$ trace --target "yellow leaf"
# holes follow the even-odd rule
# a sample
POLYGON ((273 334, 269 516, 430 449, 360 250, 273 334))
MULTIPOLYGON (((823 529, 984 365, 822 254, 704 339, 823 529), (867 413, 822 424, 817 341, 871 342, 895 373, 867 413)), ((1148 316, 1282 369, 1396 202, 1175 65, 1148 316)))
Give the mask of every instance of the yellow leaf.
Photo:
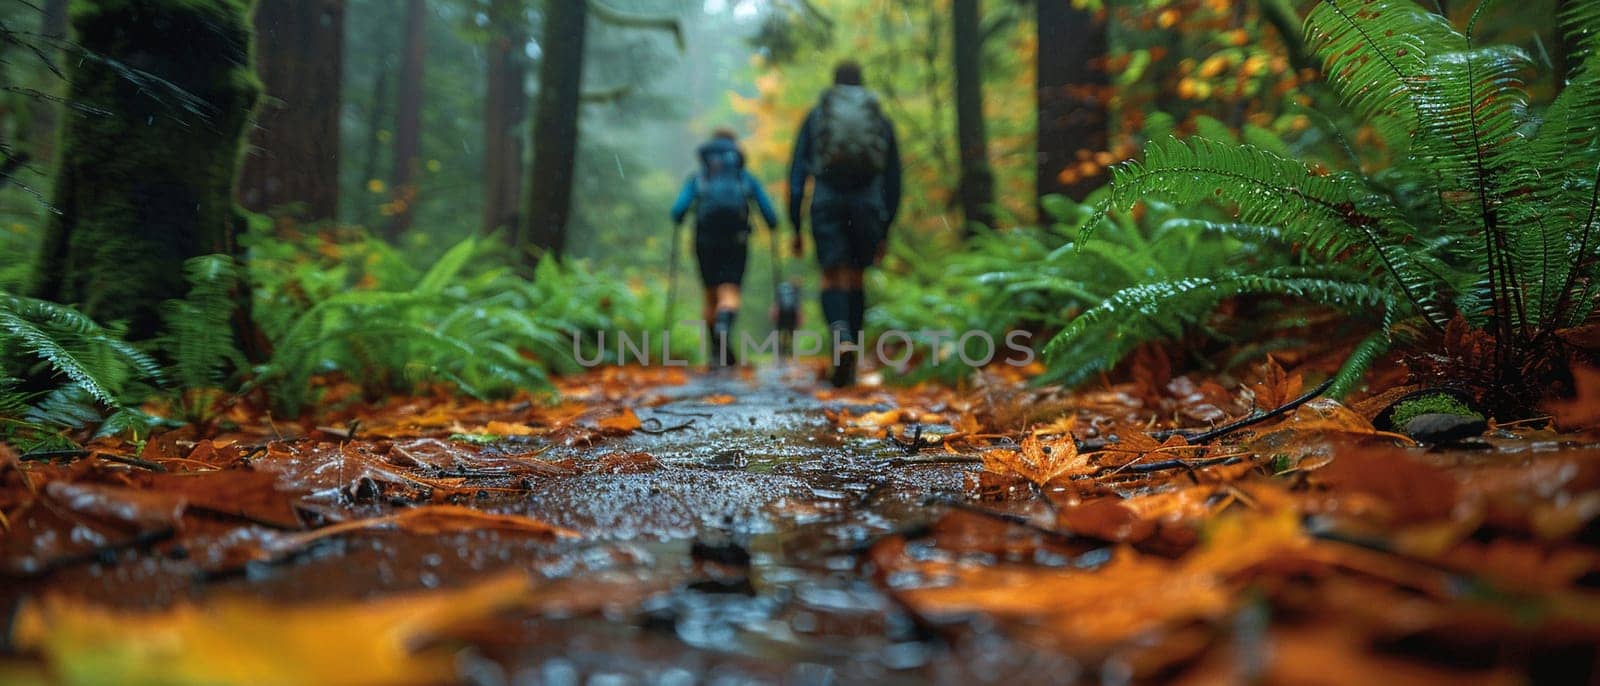
POLYGON ((538 434, 538 431, 522 423, 498 421, 489 421, 482 432, 470 432, 498 436, 530 436, 538 434))
POLYGON ((643 425, 631 408, 624 408, 621 412, 598 420, 597 424, 600 429, 623 432, 631 432, 637 430, 643 425))
POLYGON ((523 574, 511 572, 459 590, 398 595, 378 600, 290 606, 269 605, 252 598, 223 598, 203 605, 183 604, 161 612, 143 613, 107 609, 57 595, 23 605, 14 624, 13 639, 20 648, 41 652, 60 681, 70 684, 124 684, 211 685, 339 683, 349 686, 442 683, 455 681, 454 651, 447 646, 416 647, 523 602, 532 590, 523 574))
POLYGON ((893 409, 879 412, 869 412, 850 421, 852 427, 874 429, 899 423, 903 415, 903 409, 893 409))

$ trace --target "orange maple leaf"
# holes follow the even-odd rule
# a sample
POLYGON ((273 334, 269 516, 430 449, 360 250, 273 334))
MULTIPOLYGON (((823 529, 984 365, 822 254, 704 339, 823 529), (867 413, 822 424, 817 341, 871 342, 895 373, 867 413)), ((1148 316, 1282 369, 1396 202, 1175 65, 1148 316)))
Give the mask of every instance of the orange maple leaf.
POLYGON ((1088 457, 1079 453, 1075 442, 1070 436, 1046 442, 1041 441, 1037 436, 1029 435, 1022 440, 1019 450, 993 449, 983 455, 983 466, 985 470, 1002 475, 1014 475, 1042 487, 1063 478, 1092 473, 1096 468, 1090 464, 1088 457))
POLYGON ((1256 406, 1263 409, 1272 409, 1285 405, 1303 392, 1303 378, 1301 374, 1287 372, 1272 356, 1268 356, 1263 372, 1263 379, 1251 386, 1254 393, 1256 406))

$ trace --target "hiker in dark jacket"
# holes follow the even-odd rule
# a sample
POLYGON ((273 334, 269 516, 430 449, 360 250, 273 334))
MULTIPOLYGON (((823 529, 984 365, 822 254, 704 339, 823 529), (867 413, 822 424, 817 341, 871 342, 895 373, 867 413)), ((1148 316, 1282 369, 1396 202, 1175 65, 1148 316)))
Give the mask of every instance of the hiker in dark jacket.
POLYGON ((748 207, 753 199, 768 226, 775 233, 779 219, 763 188, 745 168, 744 157, 731 130, 718 129, 711 140, 698 148, 701 169, 689 177, 671 211, 671 218, 675 226, 681 224, 692 207, 695 212, 695 250, 705 294, 704 316, 712 347, 712 363, 730 366, 734 361, 729 341, 740 302, 740 288, 745 270, 749 235, 752 230, 748 207))
POLYGON ((865 301, 863 286, 864 270, 882 260, 889 228, 895 217, 901 197, 901 165, 893 125, 883 114, 875 95, 865 88, 860 65, 845 61, 836 67, 833 86, 824 92, 818 105, 807 115, 794 146, 789 179, 788 215, 796 230, 796 252, 800 251, 799 234, 807 179, 814 179, 810 209, 811 228, 821 272, 821 306, 833 340, 832 384, 841 387, 855 383, 856 353, 864 323, 865 301))

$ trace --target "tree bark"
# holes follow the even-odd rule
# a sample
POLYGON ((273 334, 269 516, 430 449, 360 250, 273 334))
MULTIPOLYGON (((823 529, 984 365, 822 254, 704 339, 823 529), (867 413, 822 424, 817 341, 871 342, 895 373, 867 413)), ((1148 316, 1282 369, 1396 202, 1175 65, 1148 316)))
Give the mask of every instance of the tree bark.
POLYGON ((492 26, 503 27, 492 36, 488 56, 487 95, 485 106, 485 151, 486 179, 483 229, 486 234, 503 229, 514 235, 519 224, 523 141, 521 133, 526 110, 526 59, 524 53, 526 34, 519 0, 493 0, 490 11, 492 26))
MULTIPOLYGON (((54 158, 59 141, 60 105, 56 102, 40 99, 34 101, 34 115, 35 129, 32 136, 35 140, 31 157, 44 164, 49 164, 54 158)), ((52 39, 65 40, 69 31, 68 14, 68 0, 49 0, 43 4, 39 33, 52 39)), ((49 56, 50 61, 59 66, 58 55, 52 50, 49 56)))
POLYGON ((1080 202, 1104 183, 1104 169, 1089 174, 1075 173, 1063 177, 1063 173, 1080 165, 1078 151, 1096 152, 1106 150, 1108 145, 1107 99, 1110 93, 1103 62, 1107 47, 1104 17, 1073 8, 1068 0, 1039 0, 1037 7, 1038 54, 1036 75, 1037 157, 1036 191, 1039 198, 1060 193, 1080 202))
MULTIPOLYGON (((380 40, 378 52, 380 58, 369 101, 370 107, 367 113, 367 126, 365 134, 365 150, 360 177, 361 185, 365 188, 372 182, 379 179, 380 159, 385 145, 380 134, 389 115, 390 98, 389 93, 391 74, 386 57, 391 53, 394 43, 386 33, 385 38, 380 40)), ((363 203, 360 221, 364 226, 374 226, 375 213, 379 207, 369 199, 363 203)))
POLYGON ((994 178, 988 159, 982 88, 982 42, 979 0, 954 0, 952 21, 954 37, 952 49, 956 80, 957 138, 960 155, 961 170, 958 193, 964 217, 964 233, 970 237, 977 225, 993 227, 994 223, 994 178))
POLYGON ((289 214, 305 222, 337 218, 341 92, 343 67, 344 0, 273 0, 259 3, 255 19, 258 72, 268 92, 251 135, 254 148, 247 154, 240 182, 240 202, 249 210, 260 212, 292 206, 289 214))
POLYGON ((532 135, 533 145, 529 208, 518 242, 519 248, 536 257, 541 253, 560 255, 565 246, 571 210, 571 196, 576 158, 587 11, 585 3, 575 0, 547 0, 545 4, 544 29, 541 45, 544 49, 539 72, 540 89, 535 109, 532 135))
POLYGON ((245 127, 261 89, 251 65, 251 40, 247 0, 129 0, 113 3, 82 3, 73 17, 77 43, 105 60, 73 60, 69 67, 68 99, 83 106, 64 110, 61 157, 54 188, 55 213, 48 226, 33 291, 39 297, 76 305, 99 322, 125 322, 129 340, 146 340, 161 333, 160 303, 187 294, 183 262, 195 256, 218 253, 238 255, 236 236, 244 221, 233 196, 245 127), (133 64, 154 78, 132 77, 116 65, 133 64))
POLYGON ((424 63, 426 55, 425 30, 426 4, 424 0, 408 0, 406 12, 404 46, 398 83, 393 154, 394 169, 391 179, 391 205, 393 211, 386 233, 390 240, 398 240, 411 226, 418 197, 418 179, 421 168, 421 118, 423 95, 424 63))

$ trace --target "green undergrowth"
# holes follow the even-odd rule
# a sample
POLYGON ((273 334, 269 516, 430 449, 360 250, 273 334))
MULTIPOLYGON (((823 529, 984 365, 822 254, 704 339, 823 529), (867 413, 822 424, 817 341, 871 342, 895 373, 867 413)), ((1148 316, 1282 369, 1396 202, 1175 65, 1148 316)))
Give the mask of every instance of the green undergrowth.
POLYGON ((1272 237, 1296 262, 1242 272, 1224 280, 1151 280, 1077 319, 1054 340, 1049 351, 1062 355, 1096 326, 1125 332, 1130 313, 1139 321, 1199 292, 1288 296, 1377 317, 1368 335, 1336 377, 1335 393, 1351 388, 1378 354, 1391 346, 1439 354, 1448 373, 1511 413, 1529 412, 1567 371, 1561 333, 1594 320, 1600 277, 1600 231, 1596 231, 1600 171, 1600 61, 1590 59, 1600 37, 1600 1, 1569 2, 1559 18, 1571 45, 1564 85, 1552 99, 1536 100, 1524 88, 1537 63, 1517 46, 1484 44, 1477 39, 1478 19, 1492 3, 1482 3, 1460 29, 1431 9, 1408 0, 1332 0, 1315 4, 1304 23, 1307 43, 1321 58, 1341 115, 1324 119, 1348 123, 1330 141, 1374 141, 1359 153, 1347 143, 1290 151, 1269 141, 1239 139, 1226 132, 1152 139, 1141 159, 1117 166, 1104 207, 1122 213, 1157 199, 1191 212, 1224 213, 1227 223, 1195 223, 1190 231, 1213 231, 1253 242, 1272 237), (1450 353, 1440 342, 1462 327, 1483 332, 1493 351, 1483 360, 1450 353))
MULTIPOLYGON (((1250 234, 1229 230, 1224 223, 1179 215, 1171 205, 1151 201, 1138 214, 1100 215, 1091 206, 1052 196, 1046 206, 1054 221, 1045 228, 1025 227, 979 233, 960 251, 933 258, 916 255, 908 246, 896 245, 896 254, 907 273, 873 276, 872 290, 876 303, 869 313, 869 329, 875 336, 885 331, 985 331, 1003 348, 1008 332, 1023 331, 1035 349, 1055 340, 1039 382, 1077 385, 1103 376, 1142 343, 1168 341, 1189 344, 1191 364, 1219 370, 1253 360, 1280 348, 1313 344, 1307 325, 1319 319, 1320 309, 1288 298, 1246 297, 1250 317, 1219 316, 1219 305, 1242 294, 1226 287, 1251 272, 1295 269, 1296 260, 1271 230, 1250 234), (1192 284, 1186 292, 1166 297, 1159 284, 1192 284), (1099 224, 1092 241, 1078 242, 1089 221, 1099 224)), ((928 336, 916 336, 921 354, 900 378, 909 381, 932 379, 956 382, 972 372, 947 341, 937 365, 928 351, 928 336)), ((1350 317, 1362 315, 1352 306, 1350 317)))
POLYGON ((287 238, 272 236, 260 222, 247 238, 249 269, 224 256, 202 256, 186 263, 189 295, 163 305, 164 335, 140 345, 124 342, 120 325, 97 323, 71 307, 0 291, 0 439, 26 451, 67 447, 86 432, 141 435, 159 424, 211 423, 233 398, 253 397, 269 404, 277 416, 294 417, 319 408, 328 387, 317 378, 344 378, 358 385, 367 400, 442 387, 476 398, 503 397, 519 391, 550 392, 549 374, 579 372, 574 345, 586 360, 612 361, 615 351, 597 350, 598 331, 637 333, 660 323, 646 320, 645 312, 660 312, 659 300, 644 287, 592 272, 583 262, 544 260, 526 277, 513 268, 497 238, 469 238, 429 262, 408 257, 355 229, 333 229, 287 238), (250 361, 241 350, 235 293, 247 282, 251 289, 253 322, 271 349, 265 359, 250 361))

